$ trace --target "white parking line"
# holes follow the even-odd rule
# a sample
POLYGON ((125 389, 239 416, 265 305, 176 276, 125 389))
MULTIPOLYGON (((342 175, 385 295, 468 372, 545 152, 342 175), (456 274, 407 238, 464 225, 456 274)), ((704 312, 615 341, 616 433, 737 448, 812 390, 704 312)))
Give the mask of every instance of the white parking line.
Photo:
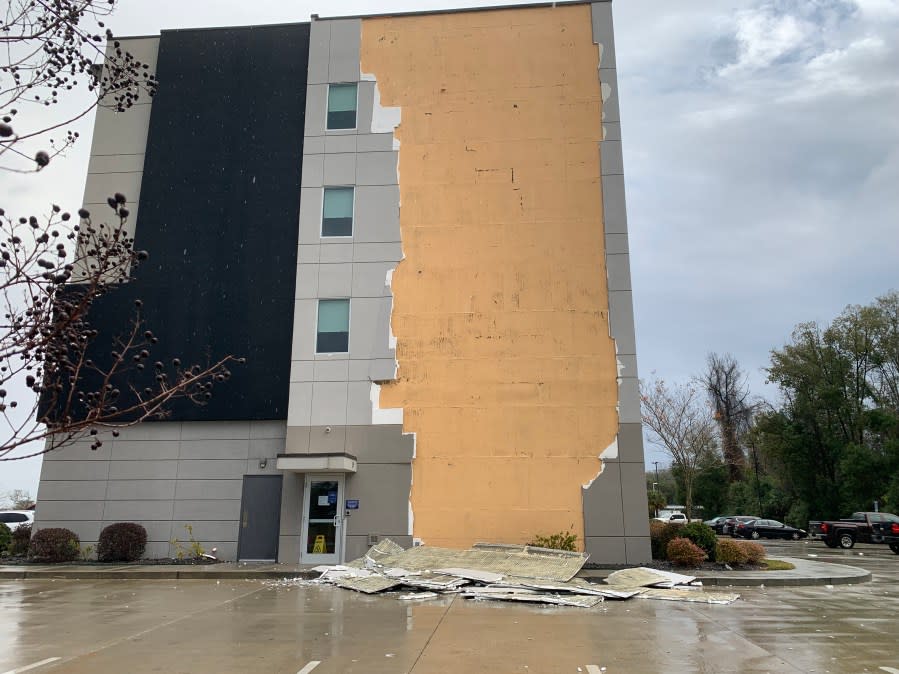
POLYGON ((297 674, 308 674, 317 667, 320 663, 320 661, 311 661, 305 665, 302 669, 297 672, 297 674))
POLYGON ((3 673, 4 674, 20 674, 27 671, 37 668, 50 663, 55 662, 61 659, 60 657, 53 657, 37 662, 33 663, 23 667, 13 669, 3 673))
POLYGON ((600 674, 604 672, 605 668, 601 668, 596 665, 586 665, 587 673, 590 674, 600 674))
POLYGON ((878 668, 884 671, 889 673, 887 674, 899 674, 899 669, 894 668, 892 667, 882 666, 878 668))

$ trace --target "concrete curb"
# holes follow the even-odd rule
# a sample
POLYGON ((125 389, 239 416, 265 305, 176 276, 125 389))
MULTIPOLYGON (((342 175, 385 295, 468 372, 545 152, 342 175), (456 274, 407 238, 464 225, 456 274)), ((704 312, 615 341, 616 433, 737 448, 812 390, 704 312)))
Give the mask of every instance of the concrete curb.
MULTIPOLYGON (((135 565, 104 567, 80 566, 14 566, 0 567, 0 579, 60 579, 93 580, 125 579, 170 580, 273 580, 298 578, 315 579, 319 574, 306 568, 256 568, 225 563, 203 567, 191 566, 145 566, 135 565)), ((793 564, 797 568, 787 571, 768 571, 698 572, 694 574, 705 586, 724 587, 798 587, 852 584, 869 582, 873 579, 870 571, 842 564, 819 562, 796 558, 778 558, 793 564)), ((578 574, 581 578, 596 581, 606 578, 614 569, 587 569, 578 574)))

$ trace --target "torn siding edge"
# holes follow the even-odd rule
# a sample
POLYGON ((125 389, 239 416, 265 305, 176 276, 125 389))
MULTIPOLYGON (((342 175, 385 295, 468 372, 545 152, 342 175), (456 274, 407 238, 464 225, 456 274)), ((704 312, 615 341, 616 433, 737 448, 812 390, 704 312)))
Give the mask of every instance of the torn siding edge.
POLYGON ((396 378, 398 371, 398 360, 396 359, 395 352, 397 344, 397 340, 392 326, 393 310, 393 301, 392 280, 396 267, 394 267, 387 270, 385 282, 385 286, 390 292, 391 301, 390 312, 390 317, 388 323, 388 347, 394 351, 394 360, 395 364, 394 373, 394 379, 396 378))
POLYGON ((609 446, 599 454, 600 466, 599 470, 595 476, 582 486, 583 490, 588 490, 599 477, 603 474, 606 460, 617 459, 618 457, 618 436, 617 433, 609 446))
MULTIPOLYGON (((601 70, 604 53, 604 45, 597 34, 595 22, 595 8, 591 6, 591 19, 594 23, 593 43, 597 45, 598 52, 597 59, 597 77, 600 82, 601 104, 601 121, 605 119, 605 104, 613 92, 610 83, 602 81, 601 70)), ((617 428, 620 429, 621 407, 621 388, 625 366, 619 357, 619 351, 612 324, 611 310, 606 314, 610 338, 614 345, 616 357, 616 388, 618 393, 616 403, 616 414, 618 418, 617 428)), ((619 455, 618 436, 617 431, 612 441, 599 455, 600 469, 594 477, 582 486, 585 491, 589 489, 598 478, 603 474, 606 460, 617 459, 619 455)), ((601 140, 598 146, 600 157, 602 163, 602 143, 606 138, 606 126, 601 123, 601 140)), ((607 289, 611 287, 609 273, 607 255, 604 265, 607 277, 607 289)), ((605 229, 605 195, 601 193, 601 199, 603 203, 603 226, 605 229)))
POLYGON ((370 398, 372 405, 372 424, 377 425, 401 425, 403 422, 403 408, 380 408, 379 401, 381 385, 374 382, 371 383, 370 398))
POLYGON ((360 77, 361 81, 374 82, 374 100, 372 112, 371 133, 390 133, 394 134, 392 149, 396 151, 400 149, 400 142, 395 133, 395 129, 400 125, 402 109, 398 106, 382 106, 380 93, 376 77, 372 74, 360 72, 360 77))
MULTIPOLYGON (((396 128, 401 124, 402 110, 400 106, 382 106, 380 91, 376 76, 372 73, 364 73, 360 68, 360 81, 374 82, 374 94, 370 133, 392 133, 392 150, 398 153, 400 149, 400 141, 396 136, 396 128)), ((380 408, 380 385, 373 382, 370 395, 372 404, 372 424, 403 424, 403 408, 380 408)), ((392 289, 392 281, 396 266, 386 271, 385 286, 390 292, 390 315, 388 323, 388 346, 394 353, 394 380, 398 377, 399 363, 396 357, 397 339, 393 329, 393 313, 394 297, 392 289)), ((414 531, 414 514, 412 500, 413 477, 410 471, 410 488, 408 502, 408 535, 412 536, 414 531)), ((415 432, 402 435, 411 435, 413 440, 412 461, 416 456, 417 440, 415 432)), ((398 186, 400 183, 399 157, 397 153, 396 177, 398 186)), ((401 262, 406 257, 401 243, 401 262)), ((401 208, 401 201, 397 201, 397 209, 401 208)), ((360 23, 360 34, 362 28, 360 23)))

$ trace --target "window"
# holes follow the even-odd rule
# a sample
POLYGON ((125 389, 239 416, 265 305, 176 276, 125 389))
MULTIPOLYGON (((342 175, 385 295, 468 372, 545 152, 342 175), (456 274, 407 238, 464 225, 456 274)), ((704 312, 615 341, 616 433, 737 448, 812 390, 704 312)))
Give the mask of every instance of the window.
POLYGON ((354 187, 324 187, 321 237, 348 237, 353 235, 354 187))
POLYGON ((26 515, 17 513, 0 513, 0 522, 7 523, 12 523, 27 522, 28 518, 26 515))
POLYGON ((356 125, 357 93, 357 83, 348 83, 346 84, 330 84, 328 91, 327 124, 327 129, 354 129, 356 125))
POLYGON ((328 300, 319 300, 318 307, 318 315, 316 349, 317 353, 343 353, 348 352, 349 308, 349 299, 330 299, 328 300))

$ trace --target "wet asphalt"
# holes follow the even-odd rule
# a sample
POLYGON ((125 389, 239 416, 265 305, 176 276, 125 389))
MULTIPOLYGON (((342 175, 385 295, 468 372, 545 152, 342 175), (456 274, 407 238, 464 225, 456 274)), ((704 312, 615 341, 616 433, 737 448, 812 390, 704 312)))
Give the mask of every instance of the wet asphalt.
POLYGON ((899 672, 899 558, 883 546, 861 545, 850 551, 832 550, 817 542, 766 543, 772 555, 853 565, 872 571, 872 582, 841 586, 734 588, 743 598, 727 606, 634 599, 626 602, 607 601, 591 610, 470 601, 450 596, 427 602, 400 602, 393 596, 369 596, 325 586, 300 586, 281 581, 239 580, 0 580, 0 674, 82 672, 277 672, 309 674, 340 672, 413 672, 417 674, 453 672, 581 672, 586 674, 660 672, 899 672))

